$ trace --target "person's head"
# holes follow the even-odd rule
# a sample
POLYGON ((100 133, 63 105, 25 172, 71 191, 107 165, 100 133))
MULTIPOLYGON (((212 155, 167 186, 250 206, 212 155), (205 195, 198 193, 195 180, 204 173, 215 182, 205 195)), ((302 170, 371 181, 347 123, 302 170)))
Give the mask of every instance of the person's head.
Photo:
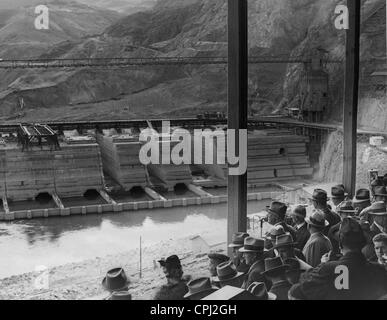
POLYGON ((230 286, 236 287, 240 288, 242 286, 244 279, 244 273, 240 272, 237 271, 236 267, 232 261, 227 261, 217 266, 217 277, 214 277, 214 280, 220 283, 221 287, 230 286))
POLYGON ((294 247, 296 243, 295 243, 291 234, 287 233, 278 237, 277 238, 274 247, 277 251, 282 260, 284 261, 290 258, 295 258, 295 252, 294 247))
POLYGON ((299 225, 305 222, 306 214, 306 207, 301 205, 300 205, 296 207, 291 214, 291 217, 295 225, 299 225))
POLYGON ((285 265, 280 257, 274 257, 276 258, 271 258, 265 259, 265 272, 261 273, 266 277, 269 278, 274 283, 281 280, 286 280, 286 273, 289 269, 289 265, 285 265))
POLYGON ((386 204, 383 202, 379 202, 372 203, 372 206, 368 209, 367 210, 367 214, 373 218, 373 222, 375 222, 379 227, 383 229, 382 232, 387 233, 387 211, 386 204))
POLYGON ((356 191, 356 194, 354 198, 353 199, 353 206, 356 212, 356 215, 359 215, 364 209, 369 207, 370 205, 371 207, 371 200, 370 191, 367 189, 360 189, 356 191))
POLYGON ((352 201, 343 201, 342 204, 341 202, 337 208, 337 212, 340 216, 342 220, 345 218, 356 215, 355 214, 355 210, 353 206, 352 201))
POLYGON ((231 259, 227 256, 222 254, 216 253, 210 253, 209 255, 208 253, 209 261, 209 269, 211 276, 217 276, 217 272, 216 269, 218 265, 231 259))
POLYGON ((387 255, 387 235, 386 233, 382 233, 377 235, 373 238, 373 240, 375 251, 376 254, 379 262, 383 261, 386 265, 387 261, 385 258, 387 255))
POLYGON ((259 239, 251 237, 247 237, 244 241, 244 247, 240 249, 240 252, 243 253, 243 257, 247 265, 251 266, 252 265, 257 261, 259 261, 262 257, 264 253, 264 246, 265 244, 263 239, 259 239))
POLYGON ((286 233, 284 227, 281 225, 277 225, 273 227, 272 227, 269 232, 266 238, 266 240, 270 242, 272 246, 274 246, 276 241, 276 239, 277 237, 286 233))
POLYGON ((344 218, 341 224, 339 232, 339 240, 340 246, 343 251, 361 251, 364 246, 365 246, 367 242, 363 230, 359 221, 351 217, 347 217, 349 218, 344 218))
POLYGON ((315 209, 323 209, 327 207, 328 198, 327 193, 325 190, 319 189, 315 189, 313 194, 311 200, 315 209))
POLYGON ((284 259, 284 264, 289 265, 289 268, 285 275, 286 275, 287 280, 293 285, 299 282, 301 274, 300 262, 295 258, 284 259))
POLYGON ((161 267, 164 273, 168 283, 173 284, 180 282, 182 278, 183 274, 183 272, 180 260, 176 255, 175 255, 168 257, 165 261, 164 259, 160 260, 159 261, 161 267))
POLYGON ((268 214, 267 216, 267 220, 270 225, 274 225, 278 223, 283 222, 285 219, 286 214, 287 210, 287 206, 283 203, 282 202, 274 201, 267 210, 268 214))
POLYGON ((346 196, 345 191, 345 187, 342 185, 338 185, 331 188, 331 197, 332 203, 336 206, 337 206, 342 202, 344 201, 346 196))
POLYGON ((233 234, 232 241, 229 245, 229 248, 232 248, 233 256, 234 259, 239 259, 241 262, 243 259, 243 252, 242 254, 239 250, 243 247, 245 238, 249 237, 249 234, 247 233, 239 232, 233 234))
POLYGON ((387 203, 387 190, 385 186, 376 186, 374 189, 374 198, 375 202, 379 202, 380 201, 386 203, 387 203))
POLYGON ((203 277, 201 278, 195 279, 190 281, 187 285, 188 289, 188 293, 184 296, 185 299, 192 300, 200 300, 206 297, 214 292, 218 290, 219 289, 213 286, 212 286, 210 278, 203 277))
POLYGON ((322 232, 329 224, 326 220, 323 212, 319 210, 314 210, 311 216, 307 218, 306 217, 307 226, 308 224, 308 229, 311 234, 322 232))

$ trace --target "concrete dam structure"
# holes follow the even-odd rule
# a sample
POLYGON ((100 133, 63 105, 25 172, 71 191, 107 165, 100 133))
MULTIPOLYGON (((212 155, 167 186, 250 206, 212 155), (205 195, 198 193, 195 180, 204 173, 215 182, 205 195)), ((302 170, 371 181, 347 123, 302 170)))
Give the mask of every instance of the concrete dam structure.
MULTIPOLYGON (((139 152, 142 145, 135 134, 89 133, 88 137, 81 135, 64 138, 60 136, 60 148, 54 150, 45 145, 24 150, 11 139, 6 140, 0 147, 0 188, 3 204, 0 211, 0 220, 7 220, 80 214, 118 212, 163 207, 184 206, 227 202, 227 174, 228 170, 226 165, 152 165, 145 166, 140 163, 139 152), (41 203, 38 198, 43 195, 48 196, 52 201, 41 203), (131 197, 133 190, 142 190, 143 196, 131 197), (181 186, 185 188, 186 192, 173 193, 181 186), (113 188, 107 187, 106 181, 112 181, 113 188), (90 192, 95 196, 90 198, 86 195, 90 192)), ((248 199, 253 200, 275 197, 271 192, 255 192, 254 188, 276 185, 282 181, 293 181, 310 177, 313 171, 308 154, 308 138, 291 134, 282 130, 255 130, 248 133, 248 181, 250 193, 248 199)), ((214 163, 218 162, 216 148, 225 146, 225 141, 214 139, 214 145, 204 144, 203 150, 213 147, 214 163)), ((160 151, 162 145, 165 141, 160 141, 160 151)))

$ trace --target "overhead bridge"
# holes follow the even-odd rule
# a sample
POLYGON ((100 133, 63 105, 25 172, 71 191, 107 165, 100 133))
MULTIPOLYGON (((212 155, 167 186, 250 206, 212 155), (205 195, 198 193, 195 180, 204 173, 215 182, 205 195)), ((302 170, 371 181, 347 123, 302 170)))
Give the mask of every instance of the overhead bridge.
MULTIPOLYGON (((158 119, 118 120, 94 121, 79 121, 59 122, 35 121, 38 123, 42 123, 46 124, 51 128, 57 131, 74 130, 82 131, 87 130, 94 130, 101 131, 105 129, 116 129, 135 128, 139 129, 146 128, 151 124, 153 128, 158 129, 162 127, 162 121, 169 121, 171 127, 180 127, 189 129, 196 128, 204 128, 220 126, 227 126, 227 118, 219 119, 201 119, 190 117, 192 118, 158 119)), ((249 119, 248 124, 248 129, 257 129, 280 128, 292 130, 315 132, 327 133, 337 131, 343 131, 342 125, 303 122, 289 118, 281 117, 268 117, 262 116, 249 119)), ((16 133, 20 127, 19 123, 13 124, 0 124, 0 133, 16 133)), ((387 132, 372 130, 364 130, 358 129, 358 136, 387 136, 387 132)))
MULTIPOLYGON (((145 58, 141 57, 123 58, 110 57, 108 58, 79 58, 57 59, 34 59, 24 60, 18 59, 8 60, 6 59, 0 60, 0 69, 35 68, 75 68, 98 67, 106 68, 117 67, 126 67, 176 65, 227 65, 228 61, 228 57, 159 57, 145 58)), ((250 64, 279 63, 312 63, 312 57, 303 57, 297 56, 295 57, 280 55, 278 56, 252 56, 248 59, 250 64)), ((322 63, 342 63, 342 60, 335 60, 323 59, 322 63)))

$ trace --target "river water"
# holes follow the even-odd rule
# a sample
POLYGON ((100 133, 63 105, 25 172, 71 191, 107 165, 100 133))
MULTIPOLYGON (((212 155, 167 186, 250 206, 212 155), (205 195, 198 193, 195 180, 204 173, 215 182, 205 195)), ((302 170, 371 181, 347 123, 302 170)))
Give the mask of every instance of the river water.
MULTIPOLYGON (((123 252, 138 248, 140 236, 142 237, 144 245, 151 245, 161 241, 174 240, 196 235, 205 235, 208 242, 215 244, 226 240, 227 214, 227 204, 161 209, 115 214, 79 216, 26 220, 0 223, 0 278, 34 271, 37 266, 51 267, 74 262, 80 262, 85 260, 123 252)), ((269 201, 248 202, 248 214, 255 213, 264 210, 269 201)))

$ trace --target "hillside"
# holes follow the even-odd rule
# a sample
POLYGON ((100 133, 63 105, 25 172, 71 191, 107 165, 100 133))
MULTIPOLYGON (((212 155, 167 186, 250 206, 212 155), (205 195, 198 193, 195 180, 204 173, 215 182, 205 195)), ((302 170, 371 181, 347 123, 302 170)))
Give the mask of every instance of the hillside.
MULTIPOLYGON (((227 79, 226 68, 222 66, 170 66, 115 69, 92 69, 9 72, 0 83, 0 94, 1 114, 4 120, 13 119, 17 98, 22 95, 28 106, 24 120, 87 118, 155 117, 185 115, 195 115, 203 110, 225 110, 227 102, 227 79)), ((89 57, 222 56, 227 55, 227 0, 159 0, 153 9, 126 16, 108 26, 103 33, 84 39, 65 41, 42 56, 50 58, 89 57)), ((272 0, 249 0, 249 40, 250 54, 279 54, 308 55, 315 47, 322 47, 335 57, 343 58, 343 33, 334 29, 334 9, 339 0, 300 0, 294 1, 272 0)), ((250 95, 255 101, 251 107, 266 114, 274 111, 283 99, 292 100, 297 94, 301 68, 297 65, 261 65, 250 66, 250 95)), ((343 76, 342 66, 328 68, 331 78, 333 110, 339 110, 343 76)), ((383 32, 363 34, 363 59, 376 47, 378 56, 384 47, 383 32)), ((383 16, 383 0, 366 0, 364 6, 364 25, 373 17, 372 12, 383 16)), ((378 110, 380 98, 372 86, 362 88, 362 99, 369 99, 378 110)), ((334 119, 340 118, 340 111, 331 113, 334 119)), ((364 124, 369 113, 364 112, 364 124)))
POLYGON ((105 28, 117 20, 120 15, 116 12, 94 8, 71 1, 67 2, 63 1, 57 1, 48 3, 50 21, 49 30, 37 30, 34 26, 34 22, 37 15, 34 13, 35 6, 20 7, 16 9, 0 10, 1 25, 0 32, 0 57, 4 59, 10 59, 32 57, 37 57, 59 43, 69 40, 74 41, 92 35, 101 33, 105 28))

